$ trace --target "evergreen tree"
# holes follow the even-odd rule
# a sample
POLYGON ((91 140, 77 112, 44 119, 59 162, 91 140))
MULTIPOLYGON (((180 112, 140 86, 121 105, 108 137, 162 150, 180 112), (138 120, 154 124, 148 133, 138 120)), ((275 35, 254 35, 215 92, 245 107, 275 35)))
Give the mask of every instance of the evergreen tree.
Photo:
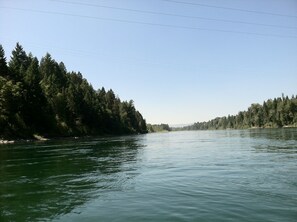
POLYGON ((5 53, 3 48, 1 44, 0 46, 0 76, 5 77, 6 77, 8 73, 8 69, 6 61, 5 53))
POLYGON ((253 104, 245 111, 241 111, 235 116, 222 117, 218 117, 214 119, 207 122, 197 122, 190 126, 184 127, 181 129, 185 130, 195 130, 218 129, 241 129, 257 127, 275 127, 292 126, 297 127, 297 99, 293 95, 291 99, 287 96, 282 95, 282 97, 279 97, 272 100, 270 99, 263 102, 263 105, 257 104, 253 104))
POLYGON ((116 96, 112 90, 106 92, 104 88, 95 91, 80 72, 68 72, 65 66, 62 62, 58 63, 47 53, 41 60, 39 65, 38 59, 31 54, 26 54, 21 45, 17 43, 7 67, 3 48, 0 44, 0 138, 26 138, 31 137, 35 134, 41 134, 47 136, 101 135, 102 134, 141 133, 147 132, 146 127, 146 123, 141 114, 136 110, 132 101, 128 102, 123 102, 116 96))
POLYGON ((47 124, 45 122, 46 117, 44 116, 45 111, 43 108, 46 104, 46 99, 43 93, 40 85, 41 77, 39 70, 39 63, 37 57, 31 57, 30 61, 31 61, 29 66, 25 74, 24 78, 24 82, 26 93, 24 100, 24 111, 23 109, 24 120, 28 126, 30 124, 33 131, 44 131, 47 124))
POLYGON ((27 69, 29 65, 29 60, 27 55, 22 46, 18 43, 17 43, 15 48, 12 52, 12 54, 11 58, 9 62, 10 75, 10 79, 17 81, 22 81, 22 78, 27 69))

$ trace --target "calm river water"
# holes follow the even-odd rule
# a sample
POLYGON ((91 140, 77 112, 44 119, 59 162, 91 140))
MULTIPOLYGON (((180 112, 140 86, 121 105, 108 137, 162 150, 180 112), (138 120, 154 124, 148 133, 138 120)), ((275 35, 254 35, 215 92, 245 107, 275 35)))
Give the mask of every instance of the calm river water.
POLYGON ((263 129, 258 130, 202 131, 161 133, 124 137, 94 138, 71 141, 72 140, 6 145, 0 145, 0 221, 142 221, 277 221, 297 221, 297 129, 263 129))

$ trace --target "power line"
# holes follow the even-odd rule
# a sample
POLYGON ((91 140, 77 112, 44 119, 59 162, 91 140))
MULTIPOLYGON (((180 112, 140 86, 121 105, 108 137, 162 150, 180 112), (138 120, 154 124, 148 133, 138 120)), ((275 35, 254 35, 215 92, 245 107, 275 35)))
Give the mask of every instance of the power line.
POLYGON ((175 17, 204 20, 211 21, 217 21, 221 22, 232 23, 243 24, 260 26, 273 27, 280 28, 293 29, 297 29, 297 27, 287 26, 276 25, 270 24, 257 23, 241 21, 230 20, 224 19, 220 19, 210 18, 198 16, 193 16, 177 14, 160 12, 151 11, 135 9, 126 8, 109 6, 94 4, 78 2, 74 2, 59 0, 51 0, 51 1, 69 4, 78 5, 88 6, 92 7, 103 8, 119 10, 132 12, 150 14, 155 15, 159 15, 175 17))
MULTIPOLYGON (((112 59, 115 61, 126 63, 128 62, 140 64, 155 65, 160 66, 160 65, 164 66, 168 66, 172 67, 174 64, 170 62, 165 62, 167 63, 161 62, 157 62, 149 60, 145 58, 138 58, 140 57, 135 58, 131 57, 115 55, 102 52, 98 52, 82 50, 79 50, 71 48, 58 47, 57 45, 47 44, 36 44, 36 42, 25 41, 26 45, 29 45, 34 46, 38 48, 46 49, 50 48, 55 50, 56 51, 62 51, 62 53, 58 53, 58 55, 65 54, 63 55, 68 55, 77 57, 78 56, 82 57, 99 56, 105 58, 112 59)), ((18 42, 7 38, 4 38, 0 36, 0 40, 3 41, 13 43, 18 42)), ((50 54, 52 53, 51 51, 50 54)))
POLYGON ((203 7, 216 8, 228 10, 238 11, 252 13, 263 14, 275 16, 289 17, 293 18, 297 18, 297 16, 295 15, 277 14, 279 13, 266 12, 262 11, 250 10, 237 8, 227 7, 211 5, 199 3, 187 2, 180 1, 174 0, 160 0, 162 1, 174 3, 188 5, 200 6, 203 7))
POLYGON ((91 16, 74 14, 57 12, 39 10, 31 9, 20 8, 10 7, 0 6, 0 8, 13 10, 22 11, 27 11, 37 13, 47 14, 54 15, 59 15, 66 16, 83 18, 90 19, 94 19, 104 21, 117 22, 121 23, 134 24, 143 25, 154 26, 179 29, 192 30, 208 31, 219 32, 227 33, 242 34, 260 36, 284 38, 297 38, 297 36, 282 35, 274 34, 266 34, 262 33, 246 32, 229 30, 219 29, 204 28, 198 27, 183 26, 166 24, 154 23, 148 22, 144 22, 132 20, 116 19, 112 18, 108 18, 91 16))

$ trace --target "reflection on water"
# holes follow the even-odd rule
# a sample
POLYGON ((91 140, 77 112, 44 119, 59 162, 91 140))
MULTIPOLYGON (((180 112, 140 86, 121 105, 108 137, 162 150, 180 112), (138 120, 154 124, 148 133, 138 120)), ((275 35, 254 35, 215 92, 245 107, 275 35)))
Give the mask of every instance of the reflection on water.
POLYGON ((215 133, 217 138, 229 138, 229 140, 240 142, 240 145, 248 145, 253 148, 257 151, 262 152, 277 152, 282 153, 286 152, 293 153, 297 153, 297 128, 282 128, 278 129, 260 129, 238 130, 229 130, 211 131, 211 133, 215 133))
POLYGON ((0 209, 1 221, 32 221, 40 219, 50 219, 55 217, 60 214, 66 214, 72 211, 76 207, 85 203, 91 198, 95 198, 107 192, 119 190, 131 185, 130 181, 137 174, 136 170, 133 166, 137 161, 137 153, 141 146, 133 137, 123 137, 121 138, 93 139, 89 141, 85 140, 75 141, 59 141, 42 143, 0 146, 0 209), (129 172, 124 168, 129 167, 129 172))
POLYGON ((248 130, 249 134, 250 137, 259 138, 263 138, 277 140, 283 141, 290 140, 297 140, 297 128, 283 128, 279 129, 256 129, 248 130))
POLYGON ((230 221, 234 222, 241 221, 248 222, 261 221, 280 222, 278 221, 295 222, 297 217, 297 129, 255 129, 251 130, 228 130, 161 133, 124 137, 94 138, 72 141, 51 141, 44 143, 31 143, 0 146, 0 221, 99 221, 230 221))
POLYGON ((291 129, 257 129, 246 131, 249 133, 249 137, 254 138, 254 143, 253 147, 258 151, 264 152, 281 153, 297 153, 297 131, 296 127, 291 129))

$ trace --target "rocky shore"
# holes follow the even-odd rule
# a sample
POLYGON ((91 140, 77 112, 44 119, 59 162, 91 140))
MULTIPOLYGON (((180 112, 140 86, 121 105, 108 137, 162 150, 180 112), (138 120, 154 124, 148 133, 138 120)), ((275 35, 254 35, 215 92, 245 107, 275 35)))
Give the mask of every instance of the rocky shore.
POLYGON ((13 140, 1 140, 0 138, 0 144, 12 144, 16 142, 13 140))

